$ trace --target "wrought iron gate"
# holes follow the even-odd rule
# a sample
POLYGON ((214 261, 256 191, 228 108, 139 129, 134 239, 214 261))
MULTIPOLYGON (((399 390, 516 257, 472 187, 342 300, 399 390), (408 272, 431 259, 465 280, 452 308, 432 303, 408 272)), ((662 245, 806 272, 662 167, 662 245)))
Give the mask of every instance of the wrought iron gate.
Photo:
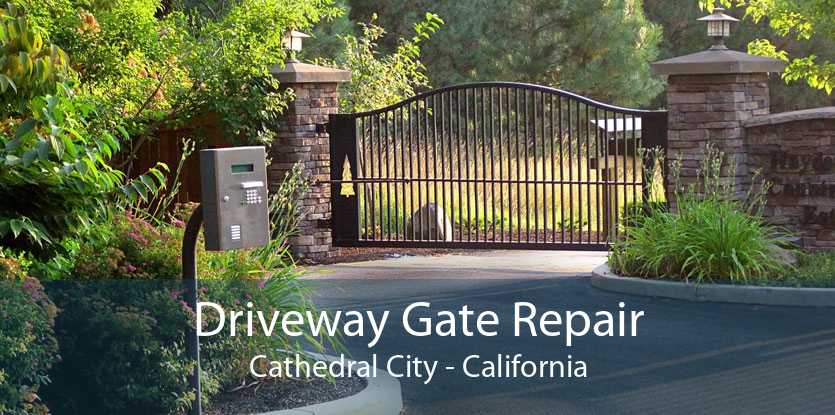
POLYGON ((648 199, 655 173, 653 152, 641 150, 666 146, 667 113, 614 107, 558 89, 535 85, 503 82, 491 82, 452 86, 426 92, 386 108, 360 113, 330 115, 329 128, 331 147, 332 217, 333 245, 339 246, 445 247, 454 248, 561 249, 606 249, 617 238, 627 209, 648 199))

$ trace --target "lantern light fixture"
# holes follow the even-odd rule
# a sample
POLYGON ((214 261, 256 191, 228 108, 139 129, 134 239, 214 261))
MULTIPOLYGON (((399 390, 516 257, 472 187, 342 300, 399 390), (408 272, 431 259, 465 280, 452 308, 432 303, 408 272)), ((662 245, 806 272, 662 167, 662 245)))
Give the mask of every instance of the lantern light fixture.
POLYGON ((308 38, 311 36, 299 31, 293 30, 289 30, 284 36, 282 40, 282 45, 284 49, 290 51, 290 57, 289 61, 294 62, 296 61, 296 53, 302 51, 302 42, 304 38, 308 38))
POLYGON ((731 23, 740 21, 737 19, 724 13, 725 9, 720 7, 715 7, 710 15, 698 19, 698 20, 707 22, 707 32, 708 36, 713 38, 714 42, 713 46, 709 49, 714 50, 726 50, 727 48, 724 43, 725 39, 730 36, 730 29, 731 23))

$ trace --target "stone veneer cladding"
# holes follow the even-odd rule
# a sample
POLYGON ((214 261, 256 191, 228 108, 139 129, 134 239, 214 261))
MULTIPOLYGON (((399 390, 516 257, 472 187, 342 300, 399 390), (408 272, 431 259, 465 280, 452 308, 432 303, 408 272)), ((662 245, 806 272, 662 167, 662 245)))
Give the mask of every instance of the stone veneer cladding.
POLYGON ((269 152, 272 162, 268 168, 268 179, 272 190, 276 189, 286 175, 298 161, 303 163, 305 173, 311 184, 310 190, 300 202, 303 213, 298 236, 291 239, 290 243, 292 251, 298 258, 316 258, 327 257, 332 250, 330 224, 331 215, 330 184, 330 158, 329 137, 327 133, 317 131, 317 124, 327 124, 329 115, 338 111, 338 95, 336 82, 314 83, 284 83, 281 87, 290 88, 295 92, 295 100, 290 103, 281 118, 276 137, 269 152))
POLYGON ((835 107, 827 117, 792 120, 791 113, 774 114, 768 117, 759 117, 760 120, 769 119, 778 122, 765 124, 755 123, 746 128, 745 140, 750 168, 761 170, 765 178, 773 184, 767 198, 765 214, 769 221, 792 231, 799 239, 802 247, 813 250, 835 250, 835 107))
MULTIPOLYGON (((681 161, 681 183, 693 183, 704 156, 704 147, 710 142, 726 154, 727 162, 734 161, 737 166, 732 178, 730 164, 724 168, 727 180, 734 180, 740 197, 746 193, 751 183, 744 144, 744 122, 752 117, 769 114, 769 93, 766 73, 731 74, 670 75, 668 80, 667 103, 669 113, 667 159, 681 161)), ((673 183, 668 183, 668 193, 672 191, 673 183)))

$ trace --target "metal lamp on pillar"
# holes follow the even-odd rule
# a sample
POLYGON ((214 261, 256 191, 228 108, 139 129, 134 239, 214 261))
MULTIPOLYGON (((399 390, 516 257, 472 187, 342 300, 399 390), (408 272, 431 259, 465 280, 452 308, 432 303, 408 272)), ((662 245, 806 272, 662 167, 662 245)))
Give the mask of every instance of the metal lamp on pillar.
POLYGON ((725 9, 717 6, 710 15, 698 19, 698 20, 707 22, 707 33, 709 37, 713 38, 714 42, 713 46, 709 49, 714 50, 728 50, 724 43, 726 38, 730 37, 730 27, 732 23, 740 21, 737 19, 724 13, 725 9))
POLYGON ((288 50, 290 55, 288 61, 289 62, 298 62, 296 57, 296 53, 302 51, 302 44, 304 38, 308 38, 311 36, 301 32, 294 30, 289 30, 284 36, 282 40, 282 45, 284 49, 288 50))
MULTIPOLYGON (((723 180, 734 181, 739 197, 745 197, 750 184, 750 174, 747 161, 747 150, 744 144, 744 122, 752 117, 769 114, 769 94, 768 77, 769 73, 781 72, 786 64, 778 60, 728 49, 725 45, 725 40, 730 34, 730 25, 739 20, 724 13, 724 9, 715 8, 711 14, 697 20, 707 22, 707 35, 713 39, 713 45, 706 50, 651 63, 651 69, 654 74, 667 76, 666 104, 668 111, 668 145, 665 160, 679 160, 681 165, 679 181, 685 184, 696 183, 699 179, 697 173, 704 155, 705 147, 709 144, 724 152, 726 163, 735 163, 735 169, 727 169, 733 176, 723 174, 723 180)), ((675 191, 673 183, 667 183, 667 201, 675 209, 675 191)))

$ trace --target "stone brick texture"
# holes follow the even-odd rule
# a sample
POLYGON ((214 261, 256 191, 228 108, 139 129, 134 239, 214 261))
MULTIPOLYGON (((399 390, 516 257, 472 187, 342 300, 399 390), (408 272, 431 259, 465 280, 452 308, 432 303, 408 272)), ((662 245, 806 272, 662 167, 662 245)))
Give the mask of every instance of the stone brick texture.
POLYGON ((812 250, 835 250, 835 118, 801 120, 769 125, 757 126, 746 129, 745 141, 750 169, 761 169, 763 175, 772 185, 768 197, 765 215, 773 222, 791 231, 798 236, 803 247, 812 250))
MULTIPOLYGON (((744 134, 743 123, 751 117, 769 114, 768 75, 760 74, 671 75, 668 80, 667 98, 668 110, 668 138, 667 161, 679 160, 681 165, 680 178, 682 184, 694 183, 703 158, 705 146, 710 142, 725 153, 727 164, 724 170, 728 172, 726 179, 735 182, 737 191, 741 195, 746 193, 751 183, 743 140, 744 134), (732 169, 730 163, 735 163, 735 173, 731 174, 732 169)), ((667 188, 669 196, 673 190, 671 181, 667 188)), ((674 199, 670 196, 671 203, 675 209, 674 199)))
POLYGON ((296 98, 288 106, 281 118, 277 127, 277 136, 268 152, 272 162, 268 168, 268 177, 271 190, 275 190, 287 174, 297 162, 303 163, 305 174, 311 184, 310 190, 300 202, 302 213, 299 236, 293 238, 290 242, 292 252, 299 259, 314 259, 330 256, 332 252, 332 242, 329 224, 331 217, 330 158, 329 137, 327 133, 317 133, 317 124, 327 124, 329 114, 338 112, 338 95, 336 83, 301 83, 282 85, 293 90, 296 98))
MULTIPOLYGON (((681 161, 680 175, 682 183, 693 183, 704 156, 704 148, 709 142, 726 154, 725 179, 735 182, 739 197, 744 197, 751 187, 754 173, 759 171, 772 186, 767 197, 765 213, 766 219, 797 236, 802 247, 811 250, 835 250, 835 119, 827 118, 794 120, 773 124, 745 127, 745 122, 751 118, 769 115, 768 75, 763 73, 753 74, 678 75, 669 76, 667 96, 669 116, 667 158, 681 161), (735 170, 730 168, 730 163, 735 163, 735 170)), ((668 184, 668 197, 674 209, 676 204, 671 194, 673 183, 668 184)))

